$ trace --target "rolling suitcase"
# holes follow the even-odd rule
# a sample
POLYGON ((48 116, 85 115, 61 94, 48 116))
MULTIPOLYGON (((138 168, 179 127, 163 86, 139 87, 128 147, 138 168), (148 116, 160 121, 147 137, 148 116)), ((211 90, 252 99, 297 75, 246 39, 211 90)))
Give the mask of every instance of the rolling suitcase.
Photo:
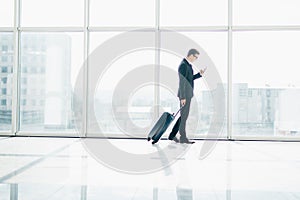
POLYGON ((152 143, 153 144, 157 143, 159 139, 160 139, 163 134, 167 129, 171 123, 175 118, 176 116, 182 108, 182 107, 176 112, 175 116, 173 112, 173 114, 167 113, 169 112, 164 112, 159 119, 155 124, 148 135, 148 141, 153 140, 152 143))

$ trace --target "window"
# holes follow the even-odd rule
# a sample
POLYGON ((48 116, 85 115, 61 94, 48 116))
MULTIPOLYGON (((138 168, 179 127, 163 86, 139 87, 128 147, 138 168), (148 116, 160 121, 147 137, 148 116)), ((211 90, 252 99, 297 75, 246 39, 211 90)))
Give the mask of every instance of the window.
POLYGON ((1 72, 3 73, 7 73, 8 72, 8 68, 6 67, 1 67, 1 72))
POLYGON ((234 25, 293 25, 300 25, 300 15, 299 10, 300 2, 297 0, 288 0, 282 1, 266 0, 260 1, 262 0, 234 0, 233 3, 233 15, 234 25))
POLYGON ((227 25, 227 18, 228 14, 227 5, 227 0, 208 0, 210 1, 202 0, 187 0, 183 1, 179 0, 160 0, 160 9, 161 25, 164 26, 221 26, 227 25))
POLYGON ((21 94, 20 98, 22 103, 20 107, 20 131, 28 131, 51 132, 54 134, 61 134, 61 131, 67 131, 75 133, 74 128, 74 122, 72 112, 72 87, 76 79, 77 73, 83 62, 83 33, 66 33, 56 32, 46 33, 48 32, 38 33, 33 32, 27 33, 25 32, 21 34, 21 69, 26 68, 27 73, 21 73, 21 78, 22 82, 20 84, 21 94), (34 59, 23 60, 28 54, 32 54, 34 49, 34 59), (41 72, 36 71, 41 68, 46 69, 41 72), (41 79, 44 84, 40 84, 41 79), (42 103, 43 106, 38 106, 42 103))
POLYGON ((248 97, 252 97, 252 90, 248 90, 248 97))
POLYGON ((7 83, 7 77, 3 77, 2 79, 2 83, 5 84, 7 83))
POLYGON ((27 78, 21 78, 21 83, 22 85, 26 85, 27 83, 27 78))
POLYGON ((26 95, 27 94, 27 90, 26 89, 22 89, 21 92, 22 95, 26 95))
POLYGON ((2 48, 2 52, 7 52, 8 50, 8 46, 7 45, 3 45, 2 48))
POLYGON ((7 62, 8 61, 8 57, 4 55, 1 57, 2 59, 1 58, 2 62, 7 62))
POLYGON ((21 105, 25 106, 27 103, 26 99, 22 99, 21 102, 22 102, 21 105))
POLYGON ((7 89, 6 88, 2 88, 1 90, 1 94, 4 95, 6 95, 7 91, 7 89))
POLYGON ((269 97, 271 96, 271 94, 270 90, 266 90, 266 96, 269 97))
MULTIPOLYGON (((13 61, 11 61, 13 58, 13 53, 9 51, 13 50, 13 44, 14 44, 13 36, 13 32, 0 32, 0 64, 1 62, 0 69, 0 84, 1 88, 0 91, 1 100, 0 115, 0 131, 10 132, 11 126, 12 112, 11 101, 11 97, 13 89, 12 85, 12 69, 13 61), (10 50, 9 47, 12 47, 10 50)), ((0 30, 2 26, 12 26, 12 21, 13 7, 13 1, 7 0, 2 0, 0 8, 0 30)))
MULTIPOLYGON (((227 92, 232 91, 229 104, 232 109, 228 116, 232 122, 232 133, 228 133, 234 138, 241 136, 252 137, 300 137, 299 113, 300 85, 298 69, 300 65, 299 55, 300 49, 300 0, 230 0, 152 0, 112 0, 108 1, 92 0, 0 0, 0 88, 1 99, 0 120, 0 131, 10 132, 12 126, 11 115, 19 112, 19 116, 14 116, 20 132, 25 131, 55 134, 75 133, 74 106, 83 112, 83 102, 73 102, 72 96, 77 79, 88 80, 88 88, 80 88, 88 94, 87 100, 94 99, 93 111, 90 107, 82 113, 87 113, 88 134, 97 134, 96 124, 101 126, 108 134, 120 134, 134 125, 137 129, 130 132, 131 136, 141 136, 154 118, 153 114, 164 109, 173 112, 177 110, 178 104, 176 93, 161 85, 157 86, 164 79, 163 66, 169 67, 176 77, 178 64, 182 58, 162 49, 138 49, 115 59, 102 75, 96 89, 92 91, 90 78, 93 74, 93 63, 88 63, 88 77, 76 77, 83 66, 85 53, 90 53, 100 45, 117 35, 132 29, 148 28, 154 48, 158 48, 168 41, 166 29, 175 29, 180 34, 194 41, 207 53, 206 59, 198 59, 197 66, 203 66, 211 59, 219 76, 215 91, 224 90, 226 97, 218 98, 227 102, 227 92), (121 101, 114 102, 119 113, 116 125, 113 111, 110 105, 116 88, 121 81, 143 65, 149 65, 150 70, 146 77, 153 78, 153 84, 144 85, 129 94, 124 94, 120 99, 130 95, 131 101, 127 104, 129 116, 123 115, 124 107, 121 101), (12 112, 11 101, 16 85, 20 90, 19 97, 13 100, 13 105, 21 105, 16 112, 12 112), (16 59, 19 63, 18 80, 14 80, 14 55, 19 55, 16 59), (93 113, 97 116, 96 122, 90 120, 93 113), (232 83, 227 82, 228 77, 232 77, 232 83), (232 28, 230 22, 228 16, 232 16, 232 28), (19 40, 15 41, 14 34, 18 35, 19 40), (19 17, 20 25, 14 22, 19 17), (232 69, 232 74, 228 74, 228 69, 232 69), (227 90, 228 83, 233 87, 227 90), (160 104, 160 110, 154 104, 160 104), (15 49, 15 42, 19 42, 15 49), (5 106, 1 104, 6 100, 5 106)), ((202 79, 195 82, 194 98, 197 109, 190 113, 190 125, 198 125, 194 133, 200 137, 204 136, 210 127, 214 112, 214 92, 208 88, 208 82, 212 76, 209 68, 207 80, 202 79)), ((182 51, 191 47, 182 45, 182 51)), ((225 119, 224 134, 227 130, 227 124, 225 119)), ((138 74, 135 79, 143 76, 138 74)), ((173 86, 177 88, 177 82, 173 86)))
POLYGON ((14 1, 10 0, 1 0, 0 13, 0 27, 11 27, 13 26, 14 12, 14 1))
POLYGON ((83 19, 84 7, 84 0, 75 0, 77 1, 69 0, 42 0, 44 1, 36 0, 22 0, 21 15, 22 21, 21 19, 22 26, 33 27, 39 26, 46 27, 53 26, 57 27, 62 26, 83 26, 84 18, 83 19), (32 5, 34 5, 34 10, 32 6, 32 5), (67 10, 67 15, 66 13, 67 10))
POLYGON ((1 105, 4 106, 6 105, 6 99, 1 99, 1 105))
POLYGON ((243 97, 247 96, 247 89, 243 88, 240 88, 239 90, 239 94, 242 98, 243 97))
MULTIPOLYGON (((131 94, 129 99, 125 99, 128 97, 128 93, 121 88, 125 85, 128 84, 133 80, 139 80, 136 73, 140 68, 148 64, 147 71, 143 75, 153 81, 154 75, 150 73, 154 71, 155 54, 155 50, 140 50, 127 53, 121 57, 117 58, 109 67, 98 81, 95 93, 93 91, 92 84, 89 84, 89 98, 94 100, 94 106, 89 107, 95 110, 88 109, 89 119, 94 113, 97 121, 88 121, 88 132, 93 135, 95 134, 99 134, 99 131, 93 123, 97 123, 105 133, 114 134, 121 136, 125 134, 134 137, 139 136, 148 130, 151 124, 151 110, 153 110, 154 100, 154 84, 146 85, 142 86, 138 85, 130 91, 131 94), (115 94, 119 95, 118 98, 113 98, 115 94), (113 108, 111 105, 113 100, 115 100, 113 108), (123 91, 125 94, 121 95, 123 91)), ((113 34, 107 33, 91 33, 91 39, 92 49, 97 46, 107 39, 111 38, 113 34)), ((99 63, 90 61, 89 70, 89 78, 99 67, 99 63)), ((155 35, 153 31, 149 33, 150 40, 154 43, 155 35)))
POLYGON ((265 136, 269 137, 278 136, 291 136, 290 130, 300 130, 298 125, 300 109, 299 105, 300 97, 300 91, 297 89, 300 85, 300 80, 295 70, 300 66, 300 62, 298 52, 300 52, 300 44, 299 31, 252 31, 250 32, 244 31, 242 32, 234 32, 233 37, 233 77, 234 87, 238 86, 240 90, 258 90, 258 96, 254 95, 248 96, 247 103, 241 102, 244 100, 239 98, 237 93, 233 89, 233 113, 237 113, 237 115, 244 116, 243 120, 233 115, 233 134, 240 136, 265 136), (239 108, 243 108, 243 113, 239 108), (283 68, 285 73, 282 73, 283 68))
POLYGON ((22 69, 22 73, 27 73, 27 67, 24 66, 22 69))
MULTIPOLYGON (((32 74, 36 74, 37 72, 37 68, 35 67, 31 67, 30 70, 31 75, 32 74)), ((34 63, 34 60, 30 61, 34 63)))
POLYGON ((138 27, 147 27, 155 25, 155 1, 128 0, 127 1, 121 0, 112 0, 108 1, 90 0, 90 26, 102 26, 107 27, 116 26, 127 27, 125 26, 138 27))
POLYGON ((9 72, 9 68, 7 66, 3 66, 2 68, 1 66, 1 72, 4 73, 8 73, 9 72))

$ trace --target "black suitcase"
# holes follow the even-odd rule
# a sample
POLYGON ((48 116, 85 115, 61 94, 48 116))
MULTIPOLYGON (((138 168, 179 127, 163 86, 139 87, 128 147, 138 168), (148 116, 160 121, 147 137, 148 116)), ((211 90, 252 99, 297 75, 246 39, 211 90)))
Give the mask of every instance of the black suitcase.
POLYGON ((175 118, 176 116, 182 108, 182 107, 175 113, 177 114, 171 114, 167 112, 164 112, 159 119, 155 124, 154 126, 148 135, 148 141, 153 140, 152 143, 153 144, 157 143, 163 134, 167 129, 171 123, 175 118))

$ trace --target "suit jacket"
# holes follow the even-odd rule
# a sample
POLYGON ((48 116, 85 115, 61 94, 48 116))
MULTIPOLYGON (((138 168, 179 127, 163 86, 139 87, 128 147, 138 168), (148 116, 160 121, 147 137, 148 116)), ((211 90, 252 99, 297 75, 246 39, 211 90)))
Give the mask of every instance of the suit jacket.
POLYGON ((179 85, 178 94, 177 96, 181 99, 188 99, 193 97, 194 81, 196 79, 202 77, 200 74, 201 73, 198 73, 194 75, 193 73, 193 69, 191 65, 188 61, 184 58, 180 64, 178 69, 179 81, 179 85))

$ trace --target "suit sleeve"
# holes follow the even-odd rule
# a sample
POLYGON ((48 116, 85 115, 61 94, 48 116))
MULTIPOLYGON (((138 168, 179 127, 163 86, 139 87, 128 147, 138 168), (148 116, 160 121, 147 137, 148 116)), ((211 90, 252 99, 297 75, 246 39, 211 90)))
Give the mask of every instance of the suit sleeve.
POLYGON ((194 75, 193 76, 193 80, 197 79, 203 76, 199 73, 198 73, 194 75))
POLYGON ((179 98, 182 99, 186 99, 187 94, 186 93, 187 83, 188 85, 187 76, 187 66, 183 64, 181 64, 178 70, 179 76, 179 98))

